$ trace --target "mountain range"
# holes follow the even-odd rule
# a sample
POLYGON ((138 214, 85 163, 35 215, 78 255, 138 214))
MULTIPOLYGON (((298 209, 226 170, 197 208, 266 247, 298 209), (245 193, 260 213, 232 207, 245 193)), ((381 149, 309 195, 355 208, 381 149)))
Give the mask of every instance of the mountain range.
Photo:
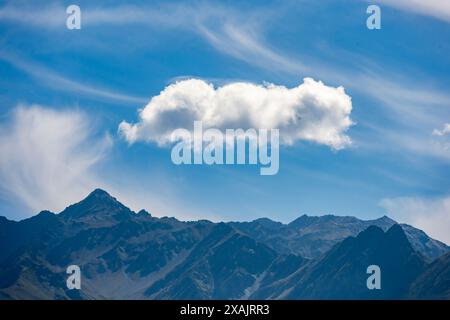
POLYGON ((248 222, 180 221, 172 217, 154 217, 145 210, 134 212, 103 190, 96 189, 81 201, 56 214, 45 210, 30 218, 16 222, 0 216, 0 299, 450 299, 450 251, 447 245, 431 238, 422 231, 409 225, 401 224, 385 216, 379 219, 366 221, 351 217, 327 215, 318 217, 304 215, 287 224, 263 218, 248 222), (66 267, 74 264, 80 266, 82 278, 81 290, 66 288, 66 267), (381 272, 381 290, 369 290, 366 285, 368 275, 366 270, 369 265, 379 265, 381 272))

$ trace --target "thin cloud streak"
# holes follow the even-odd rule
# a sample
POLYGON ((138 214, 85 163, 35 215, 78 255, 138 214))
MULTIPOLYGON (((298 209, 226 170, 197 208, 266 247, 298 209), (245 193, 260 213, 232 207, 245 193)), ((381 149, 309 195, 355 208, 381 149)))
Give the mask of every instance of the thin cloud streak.
POLYGON ((379 0, 378 2, 392 7, 403 11, 410 12, 438 19, 445 22, 450 22, 450 2, 446 0, 379 0))
POLYGON ((119 101, 133 104, 145 104, 148 100, 148 98, 132 96, 118 93, 114 91, 87 85, 81 83, 67 78, 43 66, 11 54, 0 51, 0 59, 23 71, 39 81, 39 83, 53 89, 57 89, 69 92, 73 92, 112 101, 119 101))

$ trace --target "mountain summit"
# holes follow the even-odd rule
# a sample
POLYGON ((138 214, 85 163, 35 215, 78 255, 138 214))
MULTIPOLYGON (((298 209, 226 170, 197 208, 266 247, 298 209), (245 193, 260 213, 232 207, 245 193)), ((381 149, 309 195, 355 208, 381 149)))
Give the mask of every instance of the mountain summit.
POLYGON ((60 216, 66 219, 80 219, 89 222, 89 219, 96 220, 101 220, 106 217, 120 219, 124 219, 133 212, 121 203, 115 198, 105 191, 101 189, 94 189, 86 198, 79 202, 68 207, 60 213, 60 216))

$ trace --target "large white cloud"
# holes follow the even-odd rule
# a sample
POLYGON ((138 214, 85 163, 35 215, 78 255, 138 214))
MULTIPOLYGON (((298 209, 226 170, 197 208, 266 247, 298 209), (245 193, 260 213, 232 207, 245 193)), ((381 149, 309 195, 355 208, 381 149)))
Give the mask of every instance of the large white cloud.
POLYGON ((392 218, 402 223, 406 223, 423 230, 432 237, 450 245, 450 196, 446 196, 444 197, 431 198, 417 197, 409 197, 387 198, 382 200, 380 204, 388 213, 392 218))
POLYGON ((350 117, 352 106, 351 98, 346 94, 343 87, 336 88, 327 86, 310 78, 305 78, 303 83, 293 88, 270 84, 260 85, 242 82, 231 83, 217 88, 203 80, 195 79, 183 80, 167 86, 159 95, 153 97, 149 103, 141 110, 139 122, 133 124, 123 121, 119 127, 119 131, 130 144, 139 141, 152 141, 162 146, 171 143, 171 133, 178 128, 192 130, 194 121, 203 121, 203 128, 234 129, 240 128, 245 129, 251 128, 260 129, 280 129, 281 143, 291 144, 299 140, 309 141, 328 146, 334 149, 341 149, 351 144, 351 138, 345 133, 352 124, 350 117))
POLYGON ((107 136, 96 137, 92 130, 91 121, 82 113, 78 111, 58 111, 38 106, 19 106, 13 112, 10 121, 0 124, 0 189, 19 201, 34 212, 45 209, 59 211, 69 204, 78 201, 94 188, 101 185, 93 172, 93 165, 97 163, 111 144, 111 139, 107 136))

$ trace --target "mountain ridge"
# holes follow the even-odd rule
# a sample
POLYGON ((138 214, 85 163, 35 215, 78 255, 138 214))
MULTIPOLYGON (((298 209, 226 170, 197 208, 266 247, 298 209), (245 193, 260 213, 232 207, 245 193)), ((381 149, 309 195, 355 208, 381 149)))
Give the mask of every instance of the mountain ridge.
MULTIPOLYGON (((426 271, 429 265, 445 271, 447 266, 429 264, 428 252, 438 256, 441 251, 448 252, 448 248, 439 246, 421 230, 397 224, 387 217, 366 221, 355 218, 328 215, 323 218, 304 215, 286 225, 264 217, 248 222, 227 222, 215 223, 207 220, 183 221, 168 217, 157 218, 142 210, 136 213, 103 190, 97 188, 84 199, 57 214, 44 211, 33 217, 16 222, 0 218, 0 248, 5 249, 0 256, 0 297, 31 299, 40 298, 75 299, 105 298, 122 299, 195 299, 311 298, 352 298, 340 288, 343 283, 336 283, 334 296, 324 291, 302 291, 297 295, 282 294, 281 288, 295 292, 295 283, 322 283, 319 278, 307 277, 328 254, 330 261, 322 274, 331 277, 338 263, 329 256, 338 248, 349 242, 364 246, 382 261, 385 257, 376 248, 384 242, 387 252, 398 250, 412 257, 418 267, 399 290, 392 289, 387 298, 405 298, 409 293, 405 286, 414 280, 418 283, 415 288, 426 287, 431 276, 426 271), (70 264, 80 265, 83 273, 83 288, 79 292, 65 289, 65 267, 70 264), (300 254, 301 250, 317 254, 310 257, 300 254), (422 280, 411 279, 417 274, 422 274, 422 280), (372 238, 379 241, 368 241, 372 238)), ((355 264, 361 273, 361 255, 349 255, 341 254, 347 265, 355 264)), ((424 298, 432 291, 433 295, 445 294, 445 290, 415 290, 418 294, 410 297, 424 298)), ((352 274, 344 273, 341 282, 356 281, 352 274)), ((359 298, 370 298, 359 286, 359 298)), ((399 266, 403 261, 394 259, 399 266)), ((399 272, 396 266, 393 272, 399 272)))

